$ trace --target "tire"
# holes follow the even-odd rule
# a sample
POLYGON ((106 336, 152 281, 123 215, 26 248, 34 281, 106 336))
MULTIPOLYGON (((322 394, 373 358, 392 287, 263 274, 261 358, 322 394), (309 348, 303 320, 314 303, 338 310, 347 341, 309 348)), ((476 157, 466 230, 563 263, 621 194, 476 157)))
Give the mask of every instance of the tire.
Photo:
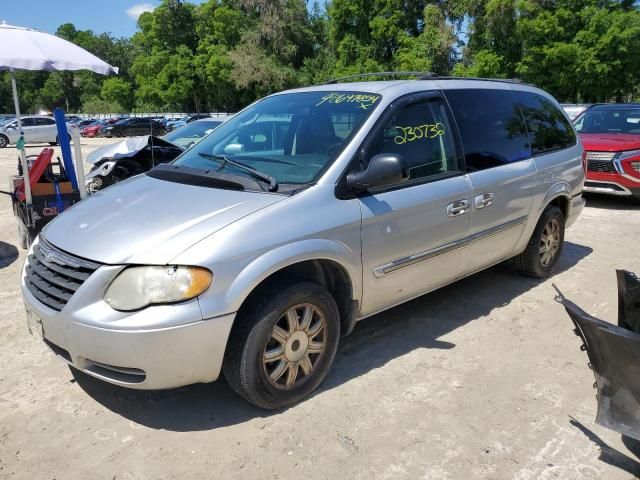
POLYGON ((223 372, 229 384, 240 396, 257 406, 266 409, 278 409, 295 404, 312 393, 325 378, 334 360, 340 337, 340 321, 338 309, 332 296, 324 287, 316 283, 282 279, 273 283, 271 287, 258 293, 240 310, 229 340, 223 366, 223 372), (295 312, 294 321, 290 323, 287 312, 295 312), (305 329, 303 321, 310 318, 305 329), (280 328, 277 333, 274 328, 277 324, 280 328), (271 359, 266 358, 269 351, 271 359))
POLYGON ((525 250, 519 255, 514 258, 514 264, 517 270, 526 275, 536 278, 546 278, 551 275, 561 255, 564 244, 565 224, 565 219, 561 210, 555 206, 550 205, 545 208, 542 214, 525 250))
POLYGON ((0 148, 4 148, 8 146, 9 144, 9 138, 4 135, 0 135, 0 148))

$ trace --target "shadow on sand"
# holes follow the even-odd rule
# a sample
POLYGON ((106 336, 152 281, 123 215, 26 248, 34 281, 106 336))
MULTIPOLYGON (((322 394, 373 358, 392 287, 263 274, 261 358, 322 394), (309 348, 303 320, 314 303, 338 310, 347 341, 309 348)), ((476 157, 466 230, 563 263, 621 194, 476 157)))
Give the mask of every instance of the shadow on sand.
POLYGON ((590 208, 609 210, 616 210, 629 211, 640 210, 640 199, 633 198, 591 193, 585 193, 584 197, 586 201, 586 205, 590 208))
POLYGON ((19 256, 19 252, 17 248, 13 245, 5 242, 0 241, 0 269, 7 267, 17 260, 19 256))
MULTIPOLYGON (((570 417, 570 424, 580 430, 592 442, 600 448, 599 460, 607 464, 618 468, 632 475, 636 478, 640 478, 640 463, 615 449, 609 446, 599 437, 592 431, 576 419, 570 417)), ((629 437, 622 436, 622 440, 626 447, 637 457, 640 455, 640 442, 629 437)))
MULTIPOLYGON (((330 374, 319 391, 333 389, 394 359, 418 348, 437 349, 452 349, 456 345, 438 339, 450 332, 507 304, 539 284, 538 280, 516 275, 503 266, 497 266, 377 315, 358 324, 353 334, 343 340, 330 374)), ((74 370, 76 381, 89 395, 106 407, 128 419, 151 428, 179 431, 208 430, 244 422, 254 418, 271 416, 272 412, 261 410, 243 401, 221 380, 208 384, 198 384, 169 391, 143 391, 126 389, 111 385, 74 370)), ((567 242, 556 272, 566 271, 592 252, 591 248, 567 242)))

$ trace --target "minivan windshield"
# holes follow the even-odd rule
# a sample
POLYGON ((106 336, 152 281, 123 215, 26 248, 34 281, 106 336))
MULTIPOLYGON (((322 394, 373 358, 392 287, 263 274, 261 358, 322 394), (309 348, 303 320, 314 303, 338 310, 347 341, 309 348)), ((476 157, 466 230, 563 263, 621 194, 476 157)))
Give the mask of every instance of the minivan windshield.
POLYGON ((615 133, 640 134, 640 107, 628 106, 613 107, 608 106, 604 107, 593 107, 587 110, 575 120, 574 125, 576 129, 579 133, 615 133))
POLYGON ((209 172, 223 169, 226 174, 255 177, 245 166, 271 178, 279 184, 308 184, 314 182, 339 154, 378 104, 381 96, 377 94, 351 91, 315 91, 280 94, 269 97, 252 105, 216 129, 198 143, 175 160, 173 164, 209 172))

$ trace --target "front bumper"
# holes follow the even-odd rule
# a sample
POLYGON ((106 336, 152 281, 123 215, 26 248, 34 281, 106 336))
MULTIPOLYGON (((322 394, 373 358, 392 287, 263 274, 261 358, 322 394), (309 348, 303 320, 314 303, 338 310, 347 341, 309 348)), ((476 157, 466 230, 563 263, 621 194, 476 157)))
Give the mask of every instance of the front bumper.
POLYGON ((26 287, 23 273, 22 292, 26 308, 41 320, 45 342, 57 356, 73 367, 90 375, 120 386, 139 389, 163 389, 216 380, 220 374, 226 343, 236 314, 230 314, 203 320, 198 300, 172 305, 152 306, 136 312, 118 312, 110 308, 101 298, 105 279, 113 276, 113 267, 103 267, 95 272, 78 290, 59 313, 39 302, 26 287), (95 287, 102 287, 98 296, 95 287))
POLYGON ((595 374, 598 406, 596 422, 601 425, 640 441, 640 364, 637 360, 640 356, 640 335, 638 331, 640 324, 640 281, 630 272, 617 270, 618 281, 619 309, 618 326, 608 323, 590 315, 575 304, 559 294, 558 299, 564 306, 576 327, 574 331, 583 341, 582 350, 586 350, 590 361, 589 366, 595 374))
POLYGON ((595 193, 600 193, 619 196, 640 196, 640 178, 636 178, 629 173, 622 174, 618 173, 598 172, 589 171, 588 170, 583 191, 595 193))

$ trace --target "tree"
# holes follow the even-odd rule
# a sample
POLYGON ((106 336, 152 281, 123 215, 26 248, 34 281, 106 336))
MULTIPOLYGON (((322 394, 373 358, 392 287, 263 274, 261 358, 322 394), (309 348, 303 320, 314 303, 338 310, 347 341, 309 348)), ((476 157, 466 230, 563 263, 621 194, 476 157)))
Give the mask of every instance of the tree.
POLYGON ((127 110, 131 109, 133 105, 133 96, 132 85, 127 81, 116 77, 107 78, 103 83, 100 94, 101 99, 107 102, 120 105, 123 108, 127 110))
POLYGON ((435 5, 427 5, 424 9, 422 21, 422 31, 416 36, 411 36, 403 32, 399 36, 399 47, 395 56, 395 65, 398 70, 431 72, 447 75, 451 70, 454 58, 454 45, 456 41, 452 26, 448 25, 444 13, 435 5))
POLYGON ((52 72, 48 77, 38 93, 38 105, 52 112, 56 107, 61 107, 68 111, 77 111, 80 105, 80 98, 78 90, 74 86, 74 76, 72 72, 52 72))
POLYGON ((313 33, 310 28, 309 17, 305 2, 301 0, 238 0, 238 4, 254 27, 244 31, 238 44, 229 54, 234 66, 233 70, 235 86, 241 89, 254 89, 259 96, 288 87, 298 85, 296 70, 303 66, 305 58, 311 55, 313 33))
POLYGON ((82 112, 88 114, 107 114, 122 113, 129 110, 124 108, 117 102, 112 102, 108 101, 96 96, 91 96, 86 99, 83 103, 82 108, 82 112))
MULTIPOLYGON (((306 0, 206 0, 196 6, 184 0, 163 0, 155 10, 139 16, 138 29, 131 39, 76 28, 70 22, 59 27, 56 34, 86 49, 120 69, 120 76, 108 78, 88 72, 18 72, 20 98, 25 113, 62 106, 69 110, 92 108, 112 109, 115 104, 128 110, 234 111, 267 94, 290 87, 320 83, 340 76, 390 70, 432 71, 441 75, 508 78, 517 77, 547 90, 563 101, 601 101, 632 98, 640 88, 636 85, 640 72, 640 10, 633 0, 332 0, 321 7, 317 0, 310 8, 306 0)), ((8 73, 0 71, 0 109, 13 111, 8 73)))

